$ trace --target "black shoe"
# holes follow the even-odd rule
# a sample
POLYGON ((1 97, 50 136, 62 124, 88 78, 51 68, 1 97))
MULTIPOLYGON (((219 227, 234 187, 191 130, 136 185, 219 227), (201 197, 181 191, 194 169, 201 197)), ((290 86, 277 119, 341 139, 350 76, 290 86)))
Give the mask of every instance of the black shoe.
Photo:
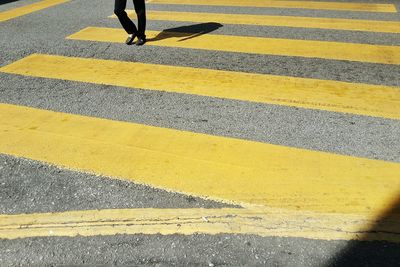
POLYGON ((131 45, 136 37, 136 34, 132 34, 130 35, 129 35, 125 42, 127 45, 131 45))
POLYGON ((138 37, 138 39, 135 44, 138 46, 140 46, 146 43, 146 39, 144 38, 142 38, 138 37))

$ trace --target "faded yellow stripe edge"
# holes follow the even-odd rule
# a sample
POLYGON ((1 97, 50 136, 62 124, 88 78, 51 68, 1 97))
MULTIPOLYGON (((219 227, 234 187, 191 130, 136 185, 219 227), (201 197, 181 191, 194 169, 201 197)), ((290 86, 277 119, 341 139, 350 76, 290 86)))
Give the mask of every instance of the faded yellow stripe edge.
MULTIPOLYGON (((271 236, 290 237, 300 237, 313 239, 334 240, 383 240, 395 242, 400 242, 400 236, 392 229, 385 229, 390 232, 384 233, 385 228, 374 229, 375 222, 361 216, 332 214, 318 214, 307 212, 297 212, 265 208, 256 210, 225 208, 219 209, 203 209, 199 208, 187 209, 167 209, 139 208, 137 209, 117 209, 73 211, 53 213, 45 213, 6 215, 0 215, 0 238, 9 239, 36 237, 65 236, 71 237, 78 236, 89 236, 127 234, 159 234, 168 235, 175 234, 190 235, 198 233, 214 235, 219 234, 250 234, 265 237, 271 236)), ((392 221, 386 227, 394 227, 399 221, 392 221)))
POLYGON ((71 1, 69 0, 44 0, 29 5, 23 6, 13 9, 1 12, 0 13, 0 22, 1 22, 13 19, 22 16, 38 11, 54 6, 71 1))
MULTIPOLYGON (((247 209, 252 210, 264 210, 266 205, 255 204, 239 201, 222 198, 216 196, 212 196, 204 194, 199 194, 155 184, 150 182, 146 182, 142 180, 136 180, 130 177, 119 176, 110 173, 102 172, 88 168, 82 168, 47 160, 42 158, 28 156, 22 153, 15 153, 5 152, 0 150, 0 154, 1 154, 16 158, 21 158, 27 160, 32 160, 60 169, 76 172, 85 173, 89 175, 93 175, 97 176, 100 175, 115 180, 126 181, 131 182, 135 184, 164 191, 168 193, 178 194, 200 198, 206 200, 218 202, 230 205, 240 206, 247 209)), ((373 215, 375 216, 381 213, 377 213, 373 215)), ((370 218, 374 216, 369 216, 368 216, 370 218)), ((1 227, 1 221, 0 224, 1 227)))

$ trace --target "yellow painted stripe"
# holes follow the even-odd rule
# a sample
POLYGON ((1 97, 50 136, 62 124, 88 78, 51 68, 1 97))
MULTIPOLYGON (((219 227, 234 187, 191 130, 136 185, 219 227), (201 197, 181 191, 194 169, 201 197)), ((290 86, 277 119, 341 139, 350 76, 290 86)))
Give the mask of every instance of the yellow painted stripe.
POLYGON ((10 10, 2 12, 0 12, 0 22, 6 21, 11 19, 25 15, 41 10, 70 1, 71 0, 44 0, 35 3, 17 8, 10 10))
MULTIPOLYGON (((201 13, 191 12, 184 12, 162 11, 149 10, 146 14, 148 20, 177 21, 182 21, 206 23, 211 21, 220 23, 265 26, 276 26, 306 28, 331 29, 338 30, 347 30, 373 32, 400 33, 400 22, 396 21, 387 21, 365 20, 348 19, 326 18, 305 17, 285 16, 256 15, 240 14, 201 13)), ((128 14, 131 16, 135 13, 131 10, 127 10, 128 14)), ((112 14, 111 18, 116 18, 116 16, 112 14)))
POLYGON ((262 236, 272 236, 299 237, 330 240, 334 239, 381 240, 400 242, 400 234, 398 226, 400 218, 381 221, 378 228, 373 225, 377 222, 364 216, 328 214, 270 209, 255 210, 241 209, 161 209, 143 208, 141 209, 125 209, 74 211, 55 213, 9 215, 0 215, 0 239, 11 239, 33 237, 64 236, 68 237, 126 234, 161 234, 165 235, 176 234, 192 235, 197 233, 210 234, 252 234, 262 236))
POLYGON ((199 5, 222 6, 230 6, 253 7, 261 7, 284 8, 306 9, 329 10, 357 11, 372 12, 397 12, 395 5, 391 4, 358 3, 332 2, 306 1, 298 1, 264 0, 209 0, 205 1, 201 0, 149 0, 148 3, 159 4, 167 4, 190 5, 199 5))
MULTIPOLYGON (((394 64, 400 64, 400 46, 373 45, 320 41, 301 40, 270 38, 205 34, 146 31, 149 39, 147 45, 185 48, 209 50, 246 53, 270 55, 291 56, 355 61, 375 63, 394 64)), ((66 38, 69 39, 120 43, 125 40, 126 34, 124 30, 111 28, 88 27, 66 38)))
POLYGON ((243 140, 174 130, 143 125, 61 113, 5 104, 0 104, 0 153, 37 160, 69 168, 128 180, 164 189, 247 206, 260 205, 295 210, 328 213, 363 215, 375 219, 391 208, 400 195, 400 164, 287 147, 243 140))
POLYGON ((110 85, 147 89, 233 99, 307 108, 374 116, 395 119, 400 119, 400 88, 374 85, 347 83, 343 82, 278 76, 235 72, 172 66, 94 59, 75 58, 35 54, 4 67, 0 68, 0 72, 25 75, 37 77, 51 78, 110 85), (134 78, 130 73, 140 73, 140 79, 134 78))

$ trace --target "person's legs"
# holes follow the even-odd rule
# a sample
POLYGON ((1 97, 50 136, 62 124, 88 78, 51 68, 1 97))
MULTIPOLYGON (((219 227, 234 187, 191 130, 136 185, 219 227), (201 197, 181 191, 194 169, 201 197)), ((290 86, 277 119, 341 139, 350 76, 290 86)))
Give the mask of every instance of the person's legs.
POLYGON ((135 25, 129 18, 126 12, 125 11, 127 0, 115 0, 115 4, 114 11, 115 14, 118 18, 121 24, 125 30, 128 34, 132 34, 136 35, 138 32, 138 31, 135 25))
POLYGON ((146 20, 145 1, 146 0, 133 0, 134 5, 138 20, 138 29, 137 34, 138 38, 145 39, 146 20))

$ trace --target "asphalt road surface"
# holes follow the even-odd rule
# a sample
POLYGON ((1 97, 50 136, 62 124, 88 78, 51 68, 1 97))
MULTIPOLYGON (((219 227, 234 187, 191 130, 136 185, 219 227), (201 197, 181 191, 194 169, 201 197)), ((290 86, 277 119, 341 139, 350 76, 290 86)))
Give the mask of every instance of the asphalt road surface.
MULTIPOLYGON (((213 0, 153 0, 146 3, 148 43, 141 47, 124 45, 126 36, 113 14, 113 0, 0 0, 0 266, 116 265, 175 266, 400 266, 400 2, 396 0, 321 1, 213 0)), ((134 9, 130 0, 127 9, 134 9)))

